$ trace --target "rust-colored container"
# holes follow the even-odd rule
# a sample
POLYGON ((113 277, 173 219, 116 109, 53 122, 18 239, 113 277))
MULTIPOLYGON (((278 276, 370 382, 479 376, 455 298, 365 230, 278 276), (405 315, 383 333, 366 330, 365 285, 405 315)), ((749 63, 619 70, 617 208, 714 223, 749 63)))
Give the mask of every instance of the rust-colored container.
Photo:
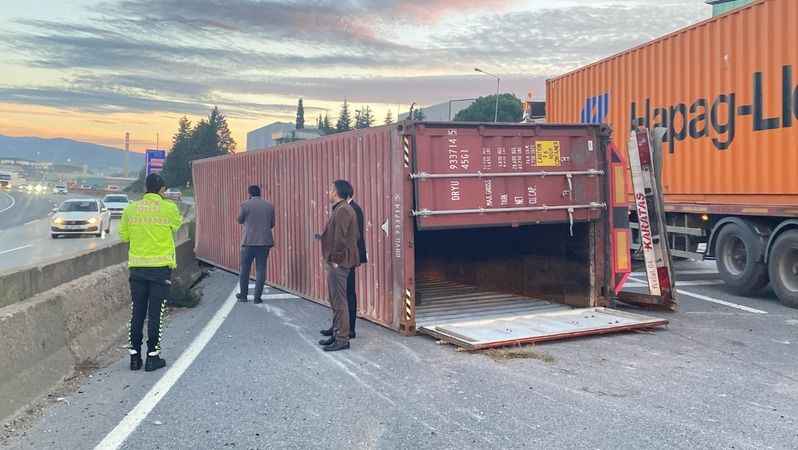
POLYGON ((667 204, 729 205, 729 211, 745 212, 744 208, 798 204, 798 92, 798 0, 763 0, 721 16, 694 25, 547 82, 547 120, 559 123, 608 123, 614 131, 614 140, 622 149, 633 124, 662 125, 669 129, 669 139, 664 148, 664 187, 667 204))
POLYGON ((403 122, 395 125, 365 129, 282 145, 266 150, 197 161, 193 165, 197 220, 196 255, 201 259, 237 273, 241 230, 235 219, 248 185, 258 184, 276 209, 275 246, 269 258, 268 283, 317 302, 326 303, 325 271, 320 246, 313 236, 322 230, 330 212, 326 193, 335 179, 350 179, 365 216, 365 237, 370 262, 358 269, 359 316, 407 334, 415 331, 416 280, 441 277, 483 287, 539 296, 578 306, 603 306, 611 283, 607 199, 607 136, 604 128, 592 125, 542 125, 403 122))

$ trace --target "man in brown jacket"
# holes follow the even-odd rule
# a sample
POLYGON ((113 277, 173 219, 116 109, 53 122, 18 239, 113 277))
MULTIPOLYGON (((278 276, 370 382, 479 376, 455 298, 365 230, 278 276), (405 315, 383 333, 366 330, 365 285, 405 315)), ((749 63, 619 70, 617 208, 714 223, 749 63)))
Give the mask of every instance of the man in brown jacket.
POLYGON ((329 300, 333 313, 333 323, 334 335, 328 339, 322 340, 318 343, 324 346, 324 351, 337 351, 349 348, 350 331, 349 316, 347 300, 347 280, 351 271, 359 264, 357 219, 354 211, 347 201, 352 195, 353 190, 351 184, 344 180, 335 180, 329 192, 329 199, 333 207, 329 220, 321 237, 322 252, 327 265, 328 275, 329 300))

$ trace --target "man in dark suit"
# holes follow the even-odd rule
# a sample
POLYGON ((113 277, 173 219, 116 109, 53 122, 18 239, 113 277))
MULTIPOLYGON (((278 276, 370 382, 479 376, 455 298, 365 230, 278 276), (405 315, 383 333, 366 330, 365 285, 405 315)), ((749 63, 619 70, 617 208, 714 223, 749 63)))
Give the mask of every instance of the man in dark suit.
MULTIPOLYGON (((349 314, 350 339, 357 337, 355 328, 357 316, 356 270, 354 267, 350 272, 347 279, 347 298, 349 314)), ((367 263, 367 253, 364 235, 365 220, 363 211, 359 204, 353 200, 353 196, 346 200, 350 206, 354 211, 357 219, 358 233, 357 247, 358 253, 358 258, 361 265, 367 263)), ((331 325, 331 328, 320 331, 323 336, 332 336, 334 331, 331 325)))
POLYGON ((242 203, 237 220, 239 224, 245 225, 241 243, 240 258, 240 292, 236 295, 240 302, 248 302, 249 278, 253 260, 256 264, 256 278, 254 304, 262 303, 261 297, 266 277, 266 269, 269 253, 274 244, 272 229, 275 224, 275 214, 273 204, 261 198, 261 191, 259 186, 253 185, 248 188, 250 199, 242 203))

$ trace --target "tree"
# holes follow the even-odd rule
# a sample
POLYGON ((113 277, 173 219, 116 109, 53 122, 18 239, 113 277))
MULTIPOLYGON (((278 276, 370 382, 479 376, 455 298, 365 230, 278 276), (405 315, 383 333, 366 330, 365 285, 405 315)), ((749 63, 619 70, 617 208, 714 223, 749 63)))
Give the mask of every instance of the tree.
POLYGON ((190 162, 193 156, 192 135, 192 130, 191 123, 185 116, 180 119, 178 130, 173 137, 171 149, 167 156, 163 174, 166 182, 169 187, 182 186, 191 179, 190 162))
POLYGON ((388 110, 384 122, 385 125, 389 125, 393 123, 393 119, 391 110, 388 110))
POLYGON ((338 132, 343 132, 351 130, 351 124, 352 122, 347 101, 348 100, 344 100, 335 129, 337 133, 338 132))
POLYGON ((324 134, 329 134, 333 133, 334 130, 331 124, 331 122, 328 115, 326 113, 325 115, 322 122, 322 130, 324 134))
MULTIPOLYGON (((456 121, 483 122, 493 122, 495 113, 496 103, 496 95, 489 95, 491 96, 480 97, 468 107, 457 113, 454 119, 456 121)), ((512 94, 507 93, 499 95, 498 116, 498 122, 505 122, 516 123, 521 121, 523 117, 523 109, 521 100, 512 94)))
POLYGON ((413 115, 412 120, 423 121, 426 117, 421 108, 420 108, 413 111, 413 115))
POLYGON ((209 116, 208 121, 218 138, 217 146, 217 153, 220 155, 229 154, 234 152, 236 148, 236 143, 232 136, 227 123, 226 118, 215 105, 209 116))
POLYGON ((355 119, 355 128, 361 129, 370 127, 374 124, 375 120, 373 113, 369 106, 362 107, 364 108, 356 110, 355 119))
POLYGON ((304 113, 303 100, 301 97, 298 102, 298 104, 296 116, 296 128, 297 130, 302 129, 304 129, 304 124, 305 122, 304 117, 304 113))

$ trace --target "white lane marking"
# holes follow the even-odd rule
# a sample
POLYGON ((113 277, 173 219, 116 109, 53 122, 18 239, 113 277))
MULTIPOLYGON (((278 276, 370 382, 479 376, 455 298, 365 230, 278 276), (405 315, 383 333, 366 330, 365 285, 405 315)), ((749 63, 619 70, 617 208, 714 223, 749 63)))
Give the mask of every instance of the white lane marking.
POLYGON ((1 251, 0 250, 0 255, 1 255, 14 252, 20 250, 32 247, 33 246, 29 244, 23 246, 12 249, 1 251))
MULTIPOLYGON (((759 314, 767 314, 767 312, 762 310, 726 301, 703 295, 676 288, 676 292, 680 294, 689 296, 697 299, 706 301, 737 309, 748 312, 759 314)), ((635 282, 643 284, 646 281, 630 277, 629 279, 635 282)), ((677 287, 681 284, 678 280, 676 283, 677 287)))
MULTIPOLYGON (((720 273, 715 269, 702 269, 684 270, 674 269, 675 274, 684 275, 698 275, 707 274, 711 275, 720 273)), ((646 272, 633 272, 629 274, 632 276, 646 276, 646 272)))
POLYGON ((236 304, 236 289, 234 289, 225 302, 190 345, 134 408, 95 448, 95 450, 118 449, 144 420, 181 377, 216 333, 236 304))
POLYGON ((2 213, 8 210, 9 210, 15 206, 16 202, 15 198, 9 194, 8 194, 4 192, 2 193, 7 196, 10 200, 11 198, 11 205, 1 210, 0 209, 0 213, 2 213))

